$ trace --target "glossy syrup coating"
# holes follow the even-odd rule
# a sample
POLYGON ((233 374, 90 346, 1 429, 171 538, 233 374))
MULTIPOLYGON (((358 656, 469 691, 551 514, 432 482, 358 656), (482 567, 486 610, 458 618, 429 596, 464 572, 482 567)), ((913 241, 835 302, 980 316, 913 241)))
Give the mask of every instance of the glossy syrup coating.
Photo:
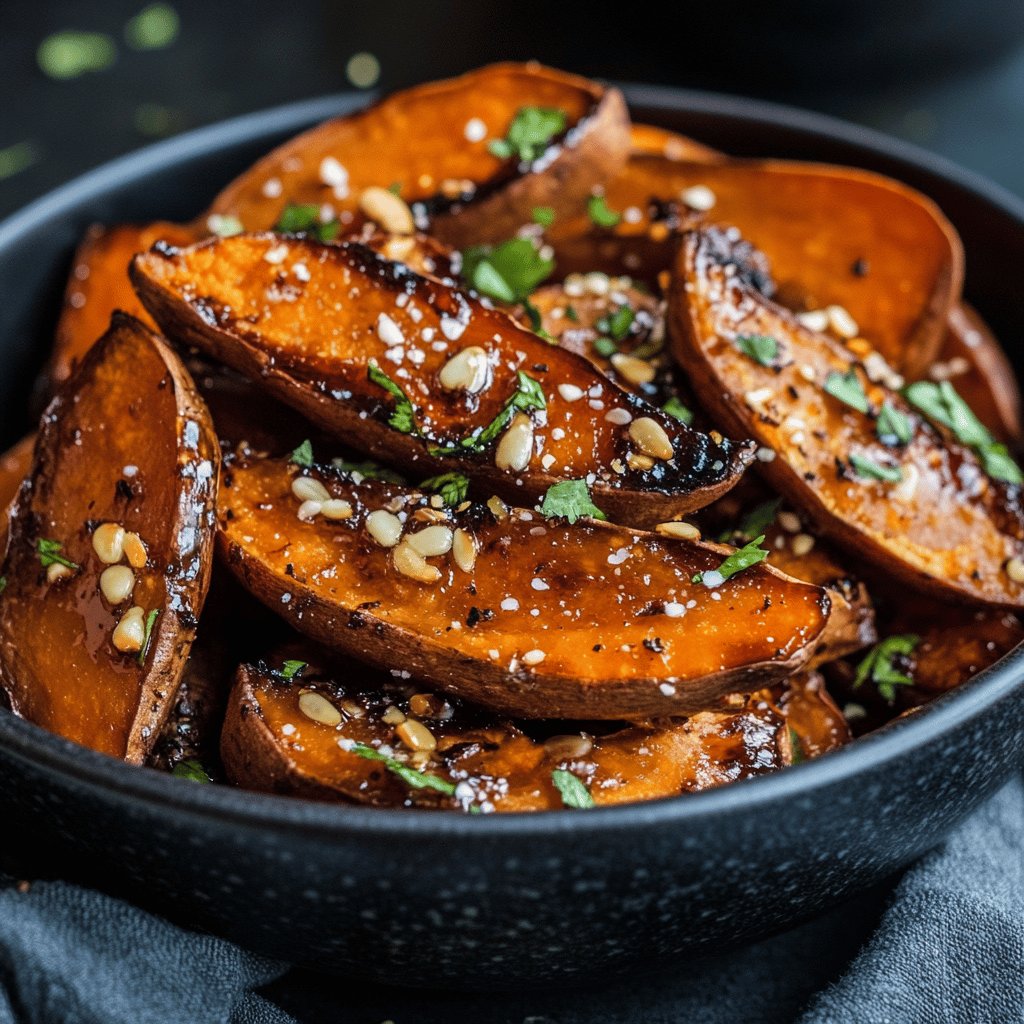
POLYGON ((859 357, 838 341, 804 327, 791 313, 767 300, 745 282, 734 252, 736 235, 714 230, 685 235, 670 301, 670 330, 675 354, 691 376, 706 407, 731 429, 747 432, 776 455, 760 467, 768 479, 826 536, 878 569, 940 596, 1013 607, 1024 605, 1024 587, 1007 571, 1024 552, 1019 488, 990 479, 972 451, 939 433, 895 391, 869 379, 859 357), (877 416, 884 403, 906 420, 912 432, 908 445, 889 446, 877 434, 877 416), (830 374, 853 374, 869 405, 867 414, 824 390, 830 374), (741 351, 737 338, 769 337, 778 349, 767 366, 741 351), (856 468, 853 459, 861 460, 900 479, 877 479, 856 468))
POLYGON ((359 197, 366 187, 393 188, 429 225, 429 233, 456 246, 503 241, 530 219, 533 206, 550 206, 560 213, 622 167, 629 149, 628 116, 621 93, 584 79, 533 64, 495 64, 453 79, 426 84, 394 94, 364 111, 326 122, 281 145, 225 188, 212 203, 211 212, 237 217, 248 230, 271 225, 286 203, 325 203, 340 214, 346 227, 360 225, 359 197), (490 152, 489 142, 504 138, 519 110, 532 107, 562 111, 566 124, 531 162, 500 158, 490 152))
POLYGON ((453 698, 439 696, 403 679, 377 677, 350 664, 332 666, 294 644, 282 655, 238 669, 222 739, 222 758, 230 779, 245 788, 375 805, 505 812, 549 810, 565 806, 552 772, 571 772, 598 806, 680 795, 771 772, 800 759, 818 756, 848 741, 845 721, 828 696, 818 674, 797 675, 779 685, 736 700, 727 710, 699 713, 687 719, 658 719, 630 726, 619 723, 557 722, 542 730, 513 723, 453 698), (360 755, 370 749, 415 772, 412 785, 381 762, 360 755), (303 665, 290 681, 282 677, 282 667, 303 665), (441 781, 441 790, 415 785, 415 780, 441 781))
POLYGON ((358 244, 324 245, 307 239, 241 235, 178 250, 155 250, 134 260, 131 276, 142 299, 169 336, 235 368, 352 446, 421 475, 458 469, 514 503, 534 502, 558 480, 587 479, 606 514, 614 520, 650 526, 706 504, 734 484, 752 456, 751 446, 687 428, 679 420, 613 385, 587 359, 552 345, 466 292, 418 275, 358 244), (498 417, 525 381, 534 383, 544 404, 519 415, 526 429, 521 462, 502 463, 501 452, 511 421, 487 443, 462 445, 498 417), (479 386, 446 387, 443 375, 452 359, 472 348, 486 364, 479 386), (393 427, 397 398, 372 375, 383 372, 412 404, 412 421, 393 427), (651 458, 632 432, 644 423, 669 445, 651 458))
POLYGON ((282 460, 259 460, 234 466, 225 474, 219 512, 222 553, 243 584, 303 634, 383 669, 399 666, 435 687, 521 717, 615 718, 684 713, 715 707, 724 695, 789 674, 807 660, 827 623, 829 600, 823 591, 755 564, 714 587, 693 580, 694 574, 716 570, 732 549, 684 541, 586 520, 543 519, 537 512, 473 505, 458 513, 442 509, 424 495, 375 481, 355 482, 329 470, 308 471, 330 494, 348 503, 352 514, 345 520, 300 519, 301 502, 293 491, 298 470, 282 460), (427 560, 426 582, 411 576, 407 546, 427 528, 473 544, 427 560), (385 537, 379 526, 382 511, 390 511, 401 530, 385 537), (458 551, 475 551, 468 561, 458 551))
POLYGON ((636 211, 609 230, 591 224, 582 203, 575 218, 557 223, 549 235, 561 271, 605 269, 654 281, 659 273, 672 265, 678 231, 708 225, 735 227, 768 257, 781 295, 789 302, 795 297, 809 310, 837 303, 850 313, 860 330, 893 366, 911 375, 924 370, 940 349, 948 309, 958 299, 963 279, 963 249, 953 228, 932 201, 902 184, 870 172, 819 164, 784 161, 732 161, 715 165, 683 163, 653 156, 634 156, 621 176, 606 188, 607 204, 617 212, 636 211))
POLYGON ((120 315, 42 417, 31 474, 13 506, 8 547, 2 573, 6 583, 0 601, 0 680, 14 712, 45 728, 94 749, 138 764, 146 757, 172 706, 205 596, 211 569, 219 453, 210 418, 181 364, 168 347, 130 317, 120 315), (129 552, 103 560, 97 548, 98 530, 109 530, 112 523, 142 540, 144 564, 129 566, 129 552), (141 610, 143 622, 154 612, 149 639, 131 651, 115 647, 115 629, 132 606, 141 610), (132 569, 130 594, 115 604, 101 590, 101 574, 115 563, 121 573, 132 569), (54 553, 73 565, 45 565, 54 553))

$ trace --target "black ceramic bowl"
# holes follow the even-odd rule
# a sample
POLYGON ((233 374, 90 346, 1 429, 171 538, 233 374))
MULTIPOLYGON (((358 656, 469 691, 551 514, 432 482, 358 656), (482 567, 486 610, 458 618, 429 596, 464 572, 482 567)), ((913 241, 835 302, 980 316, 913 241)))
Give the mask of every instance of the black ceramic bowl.
MULTIPOLYGON (((769 933, 861 891, 929 849, 997 787, 1020 760, 1024 738, 1024 655, 1019 651, 925 711, 813 763, 715 791, 634 806, 513 816, 472 816, 323 805, 191 783, 107 759, 0 712, 0 811, 5 843, 16 843, 71 875, 119 892, 194 927, 209 929, 267 954, 395 983, 473 987, 518 986, 629 971, 769 933)), ((89 221, 192 217, 227 179, 285 136, 361 101, 342 95, 246 117, 151 147, 81 178, 0 225, 0 410, 9 439, 22 428, 31 372, 46 354, 72 247, 89 221)), ((1024 336, 1024 311, 1014 270, 1024 265, 1024 205, 957 168, 868 132, 792 110, 663 89, 635 88, 627 91, 636 116, 682 131, 732 152, 810 158, 860 165, 892 174, 934 196, 959 228, 967 245, 968 295, 1006 340, 1024 336)))

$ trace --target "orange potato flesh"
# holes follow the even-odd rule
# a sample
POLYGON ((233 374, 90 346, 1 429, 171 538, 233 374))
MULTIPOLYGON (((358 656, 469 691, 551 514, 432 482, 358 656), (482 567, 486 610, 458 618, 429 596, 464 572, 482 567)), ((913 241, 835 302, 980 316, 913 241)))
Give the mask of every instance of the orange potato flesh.
POLYGON ((746 569, 714 589, 691 580, 695 573, 716 569, 731 549, 682 541, 583 520, 572 525, 520 509, 499 519, 481 505, 446 515, 441 524, 469 532, 479 553, 467 572, 451 556, 431 560, 439 578, 425 583, 410 577, 398 561, 406 540, 391 552, 375 541, 365 525, 368 514, 387 507, 406 514, 409 532, 425 528, 423 517, 437 517, 427 498, 378 481, 352 482, 342 474, 316 471, 331 496, 350 502, 353 516, 343 521, 299 520, 300 503, 291 490, 297 470, 283 461, 261 460, 226 470, 219 513, 222 555, 244 585, 303 634, 381 668, 399 666, 433 686, 492 708, 524 717, 616 718, 687 713, 716 706, 724 695, 789 674, 807 660, 827 622, 829 601, 821 589, 791 580, 761 565, 746 569))
POLYGON ((0 679, 14 712, 57 734, 113 756, 140 763, 153 745, 173 703, 209 581, 219 456, 208 414, 176 356, 137 321, 120 315, 43 416, 32 471, 13 508, 8 548, 2 572, 7 583, 0 600, 0 679), (100 592, 100 576, 106 567, 94 549, 94 529, 112 522, 140 535, 149 559, 136 570, 130 597, 113 607, 100 592), (114 648, 113 631, 131 604, 158 613, 143 658, 114 648), (66 577, 50 581, 36 547, 41 539, 60 543, 60 555, 78 565, 66 577))
POLYGON ((599 724, 560 723, 558 736, 536 739, 516 725, 462 703, 351 671, 351 666, 330 673, 309 664, 292 683, 280 678, 280 657, 270 664, 243 665, 237 675, 222 739, 222 759, 231 780, 246 788, 375 805, 512 812, 559 809, 564 803, 552 780, 553 770, 570 770, 585 784, 597 806, 672 796, 772 772, 790 763, 794 746, 807 758, 842 745, 848 737, 845 724, 816 674, 794 676, 785 686, 759 692, 728 710, 700 713, 688 719, 654 721, 609 732, 599 724), (349 749, 353 743, 382 750, 406 765, 457 788, 453 794, 408 786, 384 766, 349 749), (416 754, 403 742, 401 720, 406 716, 427 729, 437 745, 433 750, 416 754), (306 705, 319 719, 306 713, 300 701, 312 692, 328 704, 306 705))
POLYGON ((276 236, 239 236, 211 241, 179 251, 155 251, 135 259, 131 276, 144 302, 169 336, 235 368, 345 442, 421 476, 457 469, 515 504, 538 500, 552 484, 564 479, 589 479, 598 505, 613 520, 649 526, 704 505, 732 486, 752 456, 752 447, 698 432, 615 386, 582 357, 552 345, 466 293, 386 261, 359 244, 328 245, 276 236), (532 378, 543 391, 547 409, 533 417, 524 451, 529 465, 498 467, 504 434, 476 452, 458 447, 458 441, 495 420, 517 388, 520 372, 532 378), (444 389, 440 374, 453 357, 472 346, 484 350, 487 379, 479 392, 444 389), (663 431, 673 455, 637 465, 632 421, 647 418, 663 431), (396 400, 370 377, 372 359, 405 393, 414 408, 415 432, 401 432, 389 426, 396 400), (452 456, 436 449, 454 445, 452 456))
POLYGON ((939 351, 948 311, 959 295, 963 279, 963 250, 954 229, 931 201, 896 181, 863 170, 781 161, 736 161, 714 165, 685 163, 652 156, 636 156, 606 191, 607 204, 615 211, 635 210, 638 216, 625 218, 611 230, 591 224, 582 203, 576 217, 556 223, 549 235, 561 273, 604 269, 632 274, 652 282, 671 264, 678 230, 706 224, 735 227, 768 257, 783 301, 809 309, 838 304, 850 312, 860 331, 891 364, 911 376, 923 371, 939 351), (713 192, 714 205, 704 212, 688 208, 680 197, 684 190, 701 185, 713 192))
POLYGON ((630 127, 631 154, 656 156, 682 162, 714 164, 724 162, 729 159, 725 154, 696 140, 658 126, 634 123, 630 127))
POLYGON ((834 340, 805 328, 787 311, 769 302, 743 280, 743 270, 736 263, 733 237, 714 231, 685 235, 678 265, 678 280, 670 297, 670 330, 676 355, 691 377, 706 408, 730 429, 744 431, 777 455, 760 467, 773 486, 806 515, 816 529, 870 564, 940 596, 1013 607, 1024 606, 1024 588, 1007 573, 1008 560, 1024 555, 1019 488, 999 484, 986 475, 973 452, 937 433, 898 394, 869 380, 852 352, 834 340), (876 436, 874 415, 865 415, 824 391, 827 373, 855 372, 874 412, 885 402, 909 419, 913 437, 905 447, 889 448, 876 436), (778 357, 765 367, 739 350, 737 337, 768 336, 777 340, 778 357), (902 478, 898 484, 857 475, 849 460, 852 455, 872 460, 876 465, 899 466, 902 478))
POLYGON ((620 170, 630 149, 628 117, 621 93, 586 80, 532 64, 496 64, 447 81, 431 83, 397 93, 366 110, 322 124, 278 147, 223 190, 210 207, 213 213, 237 217, 248 230, 269 228, 288 203, 328 203, 347 229, 360 226, 359 196, 366 187, 397 188, 403 201, 421 212, 431 234, 455 246, 503 241, 530 219, 533 206, 551 206, 559 216, 596 184, 620 170), (565 114, 567 131, 553 138, 541 156, 530 164, 491 155, 488 142, 504 137, 517 112, 526 107, 557 109, 565 114))

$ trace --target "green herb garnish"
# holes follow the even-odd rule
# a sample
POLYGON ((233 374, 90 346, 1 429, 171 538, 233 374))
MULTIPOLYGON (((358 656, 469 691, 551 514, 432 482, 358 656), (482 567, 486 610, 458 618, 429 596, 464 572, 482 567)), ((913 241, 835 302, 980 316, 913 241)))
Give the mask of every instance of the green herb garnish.
POLYGON ((983 446, 978 446, 975 451, 982 463, 984 470, 991 478, 1013 484, 1019 484, 1024 483, 1024 475, 1004 444, 993 441, 983 446))
POLYGON ((451 507, 458 506, 466 500, 470 481, 462 473, 452 472, 432 477, 419 484, 421 488, 439 494, 446 506, 451 507))
POLYGON ((532 303, 528 299, 524 299, 522 303, 524 310, 529 318, 532 331, 546 341, 553 344, 558 344, 555 340, 543 326, 543 320, 539 309, 532 303))
POLYGON ((579 316, 574 306, 570 305, 565 306, 565 316, 570 322, 579 323, 579 316))
POLYGON ((455 795, 455 784, 445 779, 416 770, 396 759, 383 754, 374 748, 360 743, 354 743, 348 750, 365 759, 381 762, 386 769, 414 789, 430 789, 450 797, 455 795))
POLYGON ((407 434, 416 433, 415 416, 412 404, 403 389, 376 365, 371 363, 368 367, 368 378, 389 393, 395 399, 395 405, 388 419, 388 425, 400 432, 407 434))
POLYGON ((615 341, 622 341, 628 336, 635 317, 635 311, 628 303, 617 307, 613 312, 596 321, 595 328, 600 334, 608 336, 615 341))
POLYGON ((488 144, 488 151, 499 159, 508 159, 514 156, 520 161, 529 163, 539 158, 544 152, 553 138, 566 130, 567 118, 565 112, 556 108, 524 107, 519 109, 509 126, 505 138, 491 140, 488 144))
POLYGON ((791 750, 791 764, 798 764, 806 760, 806 757, 801 739, 795 730, 791 725, 787 725, 788 734, 791 750))
POLYGON ((183 778, 193 782, 204 783, 208 783, 212 782, 210 775, 206 772, 201 763, 197 758, 191 758, 178 762, 173 768, 170 774, 175 777, 179 778, 183 778))
POLYGON ((609 337, 601 336, 595 339, 592 345, 594 352, 598 355, 604 358, 609 358, 618 351, 618 346, 614 340, 609 337))
POLYGON ((150 646, 153 629, 156 621, 160 613, 158 609, 153 609, 148 613, 145 624, 144 640, 137 657, 138 663, 143 665, 150 646))
POLYGON ((762 366, 771 366, 778 356, 778 340, 772 336, 766 335, 738 335, 735 339, 736 345, 741 352, 762 366))
POLYGON ((606 199, 603 195, 593 195, 588 199, 587 212, 592 223, 599 227, 609 229, 614 227, 622 221, 622 214, 611 209, 608 205, 606 199))
POLYGON ((909 417, 887 402, 883 404, 876 422, 876 433, 882 443, 891 446, 899 446, 908 444, 914 435, 909 417))
POLYGON ((913 685, 913 679, 895 667, 893 662, 896 657, 910 657, 920 641, 920 636, 913 634, 893 635, 878 643, 857 666, 853 685, 855 689, 868 681, 874 683, 880 696, 890 704, 895 700, 896 686, 913 685))
POLYGON ((0 576, 0 594, 2 594, 6 588, 7 584, 7 580, 6 576, 0 576))
POLYGON ((703 583, 708 586, 714 587, 742 571, 759 563, 769 556, 769 551, 760 547, 765 539, 765 535, 761 534, 745 545, 728 555, 716 570, 710 571, 717 574, 717 579, 711 585, 707 581, 708 572, 701 572, 694 574, 691 578, 692 583, 703 583))
POLYGON ((564 517, 570 525, 575 524, 579 518, 586 516, 603 521, 607 517, 592 501, 589 489, 585 479, 560 481, 549 487, 544 496, 540 510, 545 517, 564 517))
POLYGON ((312 444, 309 439, 305 439, 300 445, 293 450, 290 457, 290 462, 300 467, 309 468, 314 465, 314 458, 312 444))
POLYGON ((37 551, 40 562, 44 569, 54 564, 60 564, 72 570, 78 570, 80 566, 59 553, 63 546, 60 542, 53 540, 40 538, 37 542, 37 551))
POLYGON ((766 501, 757 505, 745 515, 736 529, 730 535, 746 541, 759 535, 763 538, 768 528, 774 521, 777 512, 782 502, 781 498, 766 501))
POLYGON ((38 147, 33 141, 23 140, 1 149, 0 150, 0 181, 19 173, 40 160, 40 152, 38 147))
POLYGON ((335 458, 331 460, 332 466, 340 471, 353 476, 357 475, 362 478, 400 484, 405 482, 400 474, 371 460, 359 462, 353 462, 340 458, 335 458))
POLYGON ((886 482, 897 483, 903 479, 901 467, 884 465, 872 459, 856 454, 851 454, 849 460, 852 467, 859 476, 886 482))
POLYGON ((289 681, 293 680, 308 663, 300 660, 285 660, 277 674, 282 678, 289 681))
POLYGON ((573 773, 564 769, 554 769, 551 774, 552 782, 559 791, 564 807, 578 809, 586 809, 593 808, 595 804, 590 792, 585 784, 573 773))
POLYGON ((522 371, 517 371, 517 388, 493 420, 477 433, 462 438, 457 445, 441 446, 430 449, 432 455, 447 455, 459 453, 460 448, 475 452, 481 452, 488 444, 499 436, 517 411, 527 412, 533 410, 541 410, 546 408, 546 399, 540 384, 522 371))
POLYGON ((692 424, 694 417, 694 413, 680 401, 677 397, 673 396, 666 401, 661 410, 672 416, 684 424, 688 426, 692 424))
POLYGON ((341 225, 336 219, 328 222, 320 223, 320 205, 314 204, 290 204, 285 207, 274 227, 275 231, 289 234, 312 233, 321 242, 326 243, 335 240, 341 225))
POLYGON ((555 265, 553 260, 543 258, 532 240, 525 238, 514 238, 494 247, 476 246, 467 249, 463 254, 462 277, 479 293, 504 303, 512 303, 522 301, 541 283, 551 275, 555 265))
POLYGON ((826 392, 858 411, 864 414, 868 413, 869 407, 868 400, 855 369, 851 368, 848 372, 844 374, 837 371, 829 371, 823 386, 826 392))
POLYGON ((555 213, 554 208, 547 206, 541 207, 534 207, 532 211, 532 218, 535 223, 542 227, 550 227, 553 223, 555 219, 555 213))

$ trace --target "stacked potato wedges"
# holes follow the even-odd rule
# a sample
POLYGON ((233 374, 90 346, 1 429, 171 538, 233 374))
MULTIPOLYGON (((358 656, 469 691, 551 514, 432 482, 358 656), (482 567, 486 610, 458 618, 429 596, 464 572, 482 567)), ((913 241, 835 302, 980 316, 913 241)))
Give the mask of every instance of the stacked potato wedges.
POLYGON ((594 806, 677 795, 771 772, 825 753, 973 676, 1020 642, 1024 584, 1020 396, 996 338, 962 298, 963 254, 955 229, 928 198, 866 170, 772 160, 738 160, 655 126, 633 125, 618 90, 538 66, 504 64, 403 92, 287 141, 226 187, 193 223, 95 227, 77 254, 45 384, 52 397, 37 430, 0 461, 0 484, 9 503, 0 612, 0 684, 11 711, 94 750, 183 776, 323 800, 480 813, 594 806))

